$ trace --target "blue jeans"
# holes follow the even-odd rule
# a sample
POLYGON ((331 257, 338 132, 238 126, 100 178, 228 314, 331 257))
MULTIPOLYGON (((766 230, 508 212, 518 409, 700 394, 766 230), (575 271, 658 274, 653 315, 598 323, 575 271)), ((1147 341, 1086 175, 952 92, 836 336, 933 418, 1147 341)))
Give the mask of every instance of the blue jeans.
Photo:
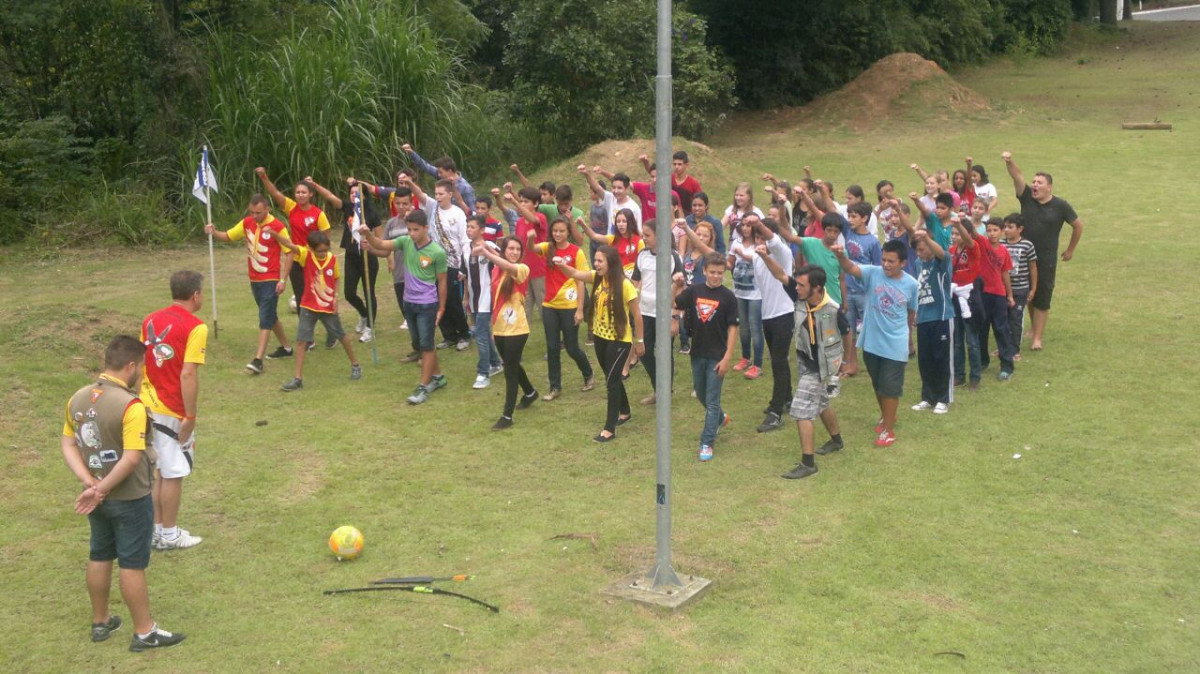
POLYGON ((699 442, 703 445, 713 446, 719 429, 724 418, 724 414, 721 404, 721 396, 724 378, 716 373, 716 366, 719 360, 710 358, 692 356, 691 361, 693 377, 693 384, 697 399, 705 408, 705 419, 699 442))
POLYGON ((420 304, 404 301, 403 306, 403 313, 408 323, 412 347, 415 352, 433 351, 435 347, 434 340, 434 331, 436 318, 439 306, 437 302, 420 304))
POLYGON ((498 351, 491 334, 491 312, 475 312, 473 316, 475 322, 474 335, 478 353, 477 374, 483 376, 488 376, 491 369, 501 366, 501 362, 498 351))
MULTIPOLYGON (((277 281, 251 281, 251 287, 252 293, 258 309, 259 323, 259 330, 271 330, 278 321, 277 314, 278 294, 276 293, 277 281)), ((297 302, 302 298, 298 297, 297 302)))
POLYGON ((751 340, 753 340, 753 353, 752 364, 761 368, 763 359, 764 341, 761 313, 762 300, 749 300, 738 298, 737 302, 739 318, 739 330, 742 358, 751 359, 751 340))

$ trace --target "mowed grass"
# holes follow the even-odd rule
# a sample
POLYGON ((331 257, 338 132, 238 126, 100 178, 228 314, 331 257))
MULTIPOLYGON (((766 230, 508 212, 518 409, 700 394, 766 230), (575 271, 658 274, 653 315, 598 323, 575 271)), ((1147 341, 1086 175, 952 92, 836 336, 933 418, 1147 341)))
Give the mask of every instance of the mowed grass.
MULTIPOLYGON (((104 645, 87 641, 89 609, 83 583, 88 525, 70 509, 77 487, 58 454, 63 402, 94 371, 106 340, 167 301, 166 279, 175 268, 207 269, 206 249, 71 252, 46 260, 9 250, 0 279, 0 522, 0 583, 10 607, 0 615, 1 650, 9 671, 599 671, 1162 672, 1200 669, 1200 511, 1195 494, 1198 444, 1195 267, 1200 248, 1190 229, 1200 135, 1200 28, 1146 24, 1120 38, 1093 40, 1062 58, 990 65, 954 75, 995 102, 998 111, 968 119, 895 122, 863 134, 791 124, 716 138, 713 151, 751 179, 766 171, 795 178, 806 163, 839 187, 891 178, 903 194, 920 186, 907 164, 956 168, 967 153, 991 170, 1008 211, 1016 202, 998 154, 1010 149, 1027 174, 1046 169, 1088 225, 1075 260, 1062 265, 1044 353, 1027 353, 1009 385, 987 377, 979 394, 963 393, 945 418, 910 412, 920 379, 911 365, 896 446, 884 451, 869 446, 876 410, 865 376, 850 381, 835 405, 849 447, 820 461, 820 474, 796 484, 777 477, 800 458, 795 431, 755 434, 771 382, 730 378, 725 398, 734 417, 710 465, 694 460, 701 410, 689 396, 687 358, 679 358, 673 419, 675 568, 714 580, 710 594, 681 613, 668 614, 604 597, 603 586, 653 561, 654 425, 650 409, 638 407, 614 444, 591 443, 602 422, 603 392, 578 393, 579 373, 565 363, 565 395, 517 414, 517 427, 500 435, 488 430, 501 408, 502 386, 472 391, 474 352, 441 355, 451 385, 420 408, 403 403, 418 375, 398 361, 409 348, 389 286, 380 289, 379 366, 360 345, 365 379, 351 383, 344 354, 322 351, 310 357, 303 393, 280 394, 292 362, 270 362, 263 377, 247 376, 255 323, 240 247, 218 250, 221 328, 202 373, 197 473, 186 481, 182 525, 207 539, 198 549, 154 555, 149 574, 154 614, 165 628, 189 633, 188 641, 171 652, 128 654, 128 627, 104 645), (319 592, 388 575, 473 573, 476 579, 452 588, 501 605, 498 616, 455 598, 398 593, 325 597, 319 592), (354 563, 336 563, 324 541, 336 526, 351 523, 365 531, 367 551, 354 563), (1173 121, 1174 132, 1121 132, 1120 121, 1173 121), (594 534, 595 546, 583 539, 549 539, 567 533, 594 534)), ((524 358, 536 385, 547 386, 539 323, 524 358)), ((719 209, 733 192, 730 183, 706 185, 719 209)), ((650 389, 640 369, 628 387, 635 402, 650 389)), ((128 616, 114 587, 114 611, 128 616)))

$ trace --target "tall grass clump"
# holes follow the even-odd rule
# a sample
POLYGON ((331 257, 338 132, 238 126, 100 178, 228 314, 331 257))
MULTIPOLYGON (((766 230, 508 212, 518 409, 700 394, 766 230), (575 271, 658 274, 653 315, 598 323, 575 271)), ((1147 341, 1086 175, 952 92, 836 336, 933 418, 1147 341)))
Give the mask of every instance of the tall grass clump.
MULTIPOLYGON (((466 170, 515 160, 505 143, 519 150, 531 146, 532 132, 485 110, 486 93, 467 82, 463 63, 453 48, 433 31, 411 1, 348 0, 330 6, 327 20, 292 27, 291 33, 269 43, 213 34, 208 54, 211 116, 203 128, 222 180, 222 200, 238 203, 255 186, 252 170, 264 165, 281 186, 309 175, 331 186, 350 174, 383 181, 405 162, 398 147, 405 141, 435 157, 445 153, 456 157, 466 170)), ((189 167, 180 182, 189 186, 198 148, 188 147, 180 165, 189 167)), ((514 156, 528 158, 528 150, 514 156)))

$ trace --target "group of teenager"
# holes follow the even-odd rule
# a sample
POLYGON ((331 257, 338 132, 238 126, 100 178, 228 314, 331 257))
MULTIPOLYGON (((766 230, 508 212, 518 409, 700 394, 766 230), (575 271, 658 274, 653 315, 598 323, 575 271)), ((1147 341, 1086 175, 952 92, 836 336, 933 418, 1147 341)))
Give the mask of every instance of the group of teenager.
MULTIPOLYGON (((519 182, 477 193, 448 156, 430 164, 408 145, 402 147, 415 169, 399 171, 393 187, 348 177, 341 197, 306 177, 288 198, 258 169, 267 193, 287 213, 286 223, 271 217, 267 197, 252 197, 248 216, 228 231, 207 228, 217 239, 246 241, 252 290, 259 307, 259 340, 248 370, 261 374, 264 359, 297 356, 294 376, 281 386, 285 392, 301 389, 304 351, 315 347, 314 324, 325 325, 327 348, 342 343, 351 362, 351 379, 362 374, 337 315, 338 264, 329 250, 329 220, 313 199, 319 196, 343 218, 347 297, 358 313, 360 340, 373 339, 377 259, 385 259, 412 347, 404 362, 420 362, 420 377, 408 404, 421 405, 448 383, 438 361, 438 349, 477 350, 475 390, 503 373, 506 397, 494 430, 512 427, 516 410, 563 396, 563 352, 578 368, 583 393, 602 380, 607 392, 606 415, 595 442, 608 443, 633 414, 624 382, 640 363, 657 391, 655 343, 679 336, 679 351, 692 359, 692 394, 706 408, 698 458, 711 460, 718 431, 731 420, 721 405, 722 383, 731 371, 753 381, 764 376, 764 351, 773 385, 758 432, 777 430, 789 416, 798 423, 802 459, 785 477, 800 478, 816 473, 814 457, 845 446, 830 401, 864 363, 880 406, 874 445, 893 445, 907 362, 916 356, 922 391, 912 410, 948 413, 956 386, 977 389, 993 357, 999 361, 998 380, 1012 379, 1025 337, 1040 351, 1053 292, 1060 230, 1069 224, 1073 234, 1060 259, 1071 260, 1084 226, 1068 203, 1054 195, 1051 175, 1038 172, 1029 184, 1007 151, 1002 157, 1016 192, 1016 205, 1006 210, 985 168, 968 156, 962 169, 929 173, 912 163, 924 187, 900 200, 890 179, 876 182, 874 205, 858 184, 845 188, 839 204, 831 181, 814 178, 810 169, 793 184, 764 173, 765 210, 756 206, 752 185, 739 183, 721 217, 714 215, 684 151, 673 154, 670 207, 655 202, 656 166, 643 154, 644 182, 595 166, 577 166, 592 196, 587 211, 576 205, 570 184, 531 184, 516 164, 510 167, 519 182), (532 325, 538 321, 544 329, 549 386, 540 393, 522 363, 532 325), (290 346, 275 309, 287 278, 300 298, 296 347, 290 346), (657 288, 658 237, 668 237, 671 287, 657 288), (670 335, 657 335, 657 294, 670 293, 670 335), (817 418, 831 436, 819 449, 814 438, 817 418), (420 187, 420 171, 436 177, 432 195, 420 187), (595 350, 595 366, 579 344, 584 341, 595 350), (266 353, 272 331, 280 342, 274 353, 266 353)), ((654 404, 654 392, 640 402, 654 404)))
MULTIPOLYGON (((588 213, 575 205, 570 185, 531 185, 515 164, 511 168, 521 183, 477 194, 449 157, 430 164, 405 144, 411 163, 437 178, 432 195, 420 188, 415 172, 400 171, 393 187, 348 178, 338 194, 306 177, 285 197, 261 168, 255 172, 287 221, 272 217, 267 196, 251 197, 247 216, 228 230, 206 229, 218 241, 244 241, 260 333, 247 371, 262 374, 265 360, 295 357, 294 375, 280 387, 286 393, 302 389, 305 354, 315 347, 316 323, 324 325, 326 349, 342 344, 355 381, 363 374, 338 313, 339 280, 358 317, 359 341, 374 340, 378 259, 385 259, 413 350, 402 360, 420 364, 419 383, 407 402, 419 406, 447 384, 436 351, 477 349, 475 390, 503 372, 506 396, 494 431, 513 427, 515 411, 563 395, 562 351, 577 365, 585 393, 602 377, 607 391, 606 415, 595 442, 608 443, 633 414, 624 381, 640 363, 657 391, 656 342, 680 338, 679 352, 691 358, 692 394, 705 409, 698 458, 711 461, 719 431, 731 422, 722 405, 723 383, 732 371, 752 380, 762 377, 765 346, 773 384, 758 433, 783 428, 785 414, 797 422, 802 460, 782 476, 795 480, 816 474, 815 455, 840 451, 845 445, 832 403, 845 379, 859 374, 859 348, 880 409, 873 444, 892 446, 908 361, 916 355, 921 382, 914 412, 948 413, 956 387, 978 388, 992 357, 999 359, 998 380, 1010 381, 1020 358, 1027 309, 1031 350, 1041 351, 1059 262, 1073 259, 1084 225, 1069 203, 1053 194, 1053 177, 1040 171, 1028 183, 1008 152, 1002 154, 1018 203, 1007 210, 983 166, 967 157, 963 169, 927 173, 913 163, 925 186, 902 201, 888 179, 876 183, 876 204, 869 204, 860 185, 849 185, 838 203, 831 183, 807 174, 793 185, 766 173, 767 210, 757 208, 750 183, 740 183, 721 218, 715 217, 683 151, 673 155, 671 204, 660 211, 653 189, 657 168, 642 156, 649 181, 579 165, 592 197, 588 213), (548 389, 541 395, 522 364, 532 325, 539 318, 545 332, 548 389), (276 310, 289 281, 297 300, 298 322, 293 343, 276 310), (345 275, 331 249, 331 221, 315 197, 341 217, 345 275), (670 294, 670 334, 657 335, 657 296, 670 294), (657 287, 658 264, 669 265, 670 287, 657 287), (580 346, 581 332, 595 351, 598 373, 580 346), (814 436, 818 418, 831 437, 818 448, 814 436), (1073 228, 1066 250, 1057 251, 1063 225, 1073 228), (657 256, 660 236, 672 251, 669 260, 657 256), (273 333, 280 345, 266 353, 273 333)), ((197 315, 203 301, 201 274, 182 270, 171 276, 172 304, 145 317, 139 338, 118 335, 107 347, 103 374, 68 400, 61 442, 64 460, 83 487, 73 507, 90 518, 91 536, 87 583, 93 611, 91 639, 104 642, 123 625, 108 609, 112 562, 120 565, 120 588, 135 625, 130 651, 178 645, 185 635, 164 631, 151 619, 145 573, 151 550, 189 549, 203 540, 177 525, 183 479, 193 471, 200 365, 204 364, 208 329, 197 315)))

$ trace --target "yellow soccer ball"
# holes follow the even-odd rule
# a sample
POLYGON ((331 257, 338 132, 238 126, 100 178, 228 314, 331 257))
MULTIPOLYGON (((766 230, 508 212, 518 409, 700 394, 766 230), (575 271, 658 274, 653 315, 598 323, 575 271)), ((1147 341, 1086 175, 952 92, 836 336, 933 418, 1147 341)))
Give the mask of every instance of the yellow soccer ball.
POLYGON ((345 525, 334 530, 329 539, 330 549, 339 561, 356 559, 360 555, 364 545, 364 536, 356 527, 345 525))

